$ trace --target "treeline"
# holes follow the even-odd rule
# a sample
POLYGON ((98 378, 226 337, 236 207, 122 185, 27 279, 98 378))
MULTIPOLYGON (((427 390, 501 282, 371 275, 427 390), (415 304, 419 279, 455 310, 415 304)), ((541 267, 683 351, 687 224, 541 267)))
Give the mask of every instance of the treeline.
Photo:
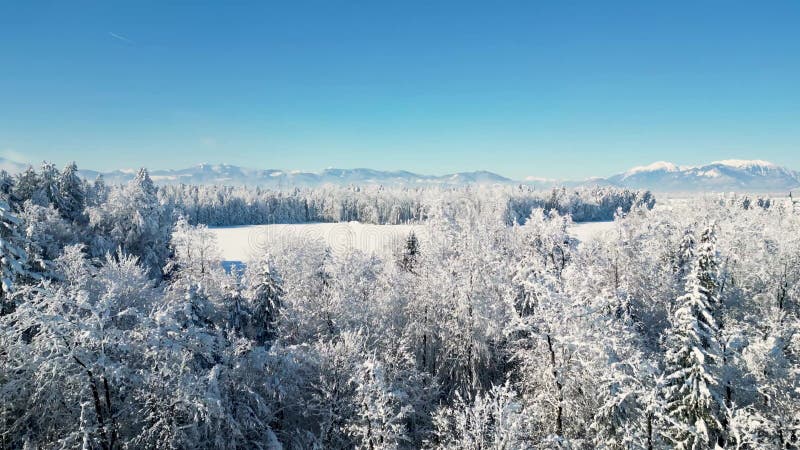
POLYGON ((642 207, 652 209, 657 201, 650 191, 635 191, 624 189, 598 186, 568 190, 564 188, 554 188, 550 191, 537 191, 525 186, 521 186, 510 193, 506 206, 506 220, 507 224, 524 223, 534 210, 541 209, 547 212, 554 211, 562 215, 570 215, 574 222, 607 221, 612 220, 618 212, 627 213, 631 210, 642 207))
POLYGON ((399 224, 426 221, 442 201, 466 214, 476 212, 498 214, 509 224, 524 222, 533 210, 540 209, 571 215, 574 222, 612 220, 618 210, 625 213, 639 206, 653 207, 655 199, 650 192, 604 187, 576 188, 572 190, 561 188, 539 191, 527 186, 507 187, 492 186, 401 188, 390 188, 374 186, 328 187, 279 191, 248 187, 181 185, 161 187, 161 200, 180 211, 194 224, 202 223, 211 226, 225 226, 259 224, 356 221, 373 224, 399 224))

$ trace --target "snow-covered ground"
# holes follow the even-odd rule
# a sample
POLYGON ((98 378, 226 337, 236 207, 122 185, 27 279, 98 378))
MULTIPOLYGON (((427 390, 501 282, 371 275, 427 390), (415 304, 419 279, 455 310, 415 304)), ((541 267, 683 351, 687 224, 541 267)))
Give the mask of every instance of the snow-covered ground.
MULTIPOLYGON (((424 241, 425 227, 416 225, 375 225, 351 222, 345 223, 280 224, 211 228, 216 237, 224 261, 233 261, 246 262, 258 256, 264 248, 281 240, 295 239, 310 240, 321 240, 331 247, 333 252, 340 252, 350 249, 355 249, 381 256, 387 256, 400 247, 412 230, 424 241)), ((568 230, 570 235, 581 241, 590 240, 605 232, 613 229, 614 222, 590 222, 573 224, 568 230)))
POLYGON ((336 253, 351 249, 356 249, 381 256, 389 255, 396 249, 403 245, 409 233, 413 230, 418 234, 424 233, 424 227, 409 225, 375 225, 351 222, 345 223, 280 224, 211 228, 216 236, 218 245, 224 260, 246 262, 259 255, 263 249, 278 241, 287 239, 322 240, 336 253))
POLYGON ((568 228, 568 234, 582 242, 584 242, 598 237, 604 233, 614 229, 614 221, 603 221, 601 222, 589 222, 575 223, 568 228))

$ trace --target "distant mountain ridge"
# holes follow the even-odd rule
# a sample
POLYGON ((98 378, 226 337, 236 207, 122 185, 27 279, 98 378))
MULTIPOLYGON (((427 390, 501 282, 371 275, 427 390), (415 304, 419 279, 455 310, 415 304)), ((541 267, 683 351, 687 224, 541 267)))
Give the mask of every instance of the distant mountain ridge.
MULTIPOLYGON (((583 180, 560 180, 530 176, 522 180, 515 180, 487 171, 462 172, 442 175, 424 175, 402 170, 386 171, 365 168, 345 169, 331 168, 316 172, 290 171, 274 169, 255 169, 225 164, 200 164, 182 169, 158 169, 149 171, 152 178, 158 184, 195 184, 256 185, 274 188, 290 188, 296 186, 350 185, 419 186, 437 185, 452 186, 468 184, 487 185, 497 184, 506 185, 524 184, 541 188, 556 186, 606 185, 636 189, 647 189, 659 192, 692 192, 697 191, 716 192, 739 191, 766 192, 780 192, 800 188, 800 172, 795 171, 763 160, 722 160, 699 166, 680 166, 670 162, 661 161, 645 166, 638 167, 604 178, 599 177, 583 180)), ((125 183, 135 176, 137 170, 117 170, 103 173, 86 169, 78 171, 84 178, 93 179, 102 173, 107 183, 114 184, 125 183)), ((14 174, 26 169, 28 165, 0 158, 0 168, 14 174)))
POLYGON ((771 191, 783 191, 800 187, 800 173, 763 160, 723 160, 700 166, 679 166, 672 163, 662 161, 646 166, 632 168, 625 172, 608 177, 607 181, 614 185, 639 189, 643 188, 662 191, 771 191))
MULTIPOLYGON (((200 164, 189 168, 174 170, 150 170, 150 176, 156 182, 162 184, 174 184, 178 183, 197 184, 258 185, 272 187, 310 186, 359 184, 366 185, 377 184, 391 186, 435 185, 485 184, 514 184, 514 180, 486 171, 464 172, 438 176, 432 175, 422 175, 406 171, 383 171, 365 168, 345 169, 331 168, 318 172, 289 171, 274 169, 251 169, 225 164, 212 165, 208 164, 200 164)), ((127 182, 136 174, 132 171, 115 171, 102 174, 108 183, 116 183, 127 182)), ((91 179, 100 173, 92 171, 81 171, 81 175, 91 179)))

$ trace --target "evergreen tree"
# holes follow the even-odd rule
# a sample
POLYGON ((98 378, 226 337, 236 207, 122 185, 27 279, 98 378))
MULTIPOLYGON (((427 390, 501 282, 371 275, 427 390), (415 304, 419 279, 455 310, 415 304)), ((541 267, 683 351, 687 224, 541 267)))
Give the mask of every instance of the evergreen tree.
POLYGON ((247 335, 262 346, 276 337, 276 330, 284 293, 283 282, 279 274, 269 260, 264 260, 253 268, 248 277, 250 282, 249 295, 249 308, 251 312, 247 335))
POLYGON ((691 266, 695 258, 696 250, 696 240, 694 234, 690 228, 685 231, 678 250, 677 259, 674 266, 677 280, 684 281, 691 269, 691 266))
MULTIPOLYGON (((128 222, 133 227, 123 236, 124 250, 140 257, 141 262, 153 272, 160 271, 168 251, 167 244, 171 225, 166 219, 166 211, 159 207, 159 201, 157 197, 157 190, 146 169, 142 168, 137 174, 136 178, 126 186, 124 198, 118 199, 128 204, 122 205, 129 216, 128 222)), ((117 217, 117 221, 126 220, 117 217)))
POLYGON ((76 162, 71 162, 65 166, 58 180, 58 195, 56 206, 65 218, 75 221, 79 220, 83 215, 86 202, 86 194, 83 180, 78 176, 76 162))
POLYGON ((54 164, 47 162, 43 162, 40 171, 40 176, 41 190, 48 204, 52 204, 58 208, 60 201, 60 192, 59 185, 60 173, 54 164))
POLYGON ((229 281, 222 285, 223 298, 221 306, 228 311, 227 325, 232 332, 237 336, 241 336, 250 315, 246 307, 238 281, 239 277, 234 274, 229 281))
POLYGON ((418 239, 413 231, 411 231, 408 236, 402 253, 402 257, 400 263, 401 267, 412 274, 417 265, 419 250, 419 243, 418 239))
POLYGON ((717 392, 718 384, 716 375, 717 367, 721 362, 720 347, 717 336, 719 331, 715 317, 715 293, 707 290, 706 270, 710 262, 699 257, 695 261, 686 282, 686 294, 678 298, 679 308, 675 311, 672 321, 672 329, 668 338, 668 348, 666 354, 667 372, 664 378, 662 387, 666 405, 667 428, 664 432, 665 437, 679 449, 694 449, 709 448, 721 441, 723 432, 720 418, 723 411, 720 398, 717 392))
POLYGON ((102 174, 99 174, 96 178, 93 184, 91 189, 87 195, 86 203, 91 205, 96 206, 100 205, 104 203, 108 200, 109 193, 109 189, 102 174))
POLYGON ((0 200, 0 316, 8 313, 13 309, 9 296, 13 292, 15 283, 18 277, 26 273, 24 267, 27 257, 21 244, 22 239, 19 232, 20 220, 13 214, 5 201, 0 200))
MULTIPOLYGON (((722 312, 719 307, 720 302, 719 291, 719 268, 718 257, 716 247, 716 235, 713 223, 705 228, 701 235, 700 241, 696 251, 698 271, 698 281, 703 294, 716 313, 722 312)), ((715 316, 719 322, 719 317, 715 316)))
POLYGON ((14 186, 14 180, 12 176, 6 171, 0 169, 0 199, 5 200, 8 204, 11 197, 14 186))
POLYGON ((31 200, 38 204, 45 206, 47 205, 39 201, 41 188, 41 179, 35 170, 29 166, 26 170, 17 175, 15 185, 12 192, 12 202, 21 203, 27 200, 31 200))

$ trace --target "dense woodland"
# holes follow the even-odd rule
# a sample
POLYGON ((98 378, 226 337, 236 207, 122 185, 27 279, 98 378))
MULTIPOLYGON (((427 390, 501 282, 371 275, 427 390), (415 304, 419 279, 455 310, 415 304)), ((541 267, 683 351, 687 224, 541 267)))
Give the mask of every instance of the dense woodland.
POLYGON ((328 186, 311 189, 294 189, 286 191, 266 190, 260 188, 219 186, 169 185, 160 189, 160 200, 182 213, 190 223, 212 226, 225 226, 258 224, 356 221, 373 224, 401 224, 428 220, 432 211, 444 204, 451 208, 461 208, 460 214, 500 211, 507 224, 523 223, 534 209, 554 210, 563 215, 569 214, 576 221, 612 220, 618 209, 625 211, 643 205, 652 209, 656 200, 650 192, 603 187, 579 188, 569 191, 563 188, 538 191, 527 185, 510 186, 490 186, 395 188, 376 186, 328 186))
POLYGON ((335 188, 273 192, 256 189, 189 186, 157 188, 144 170, 125 187, 81 180, 73 163, 62 170, 47 164, 13 177, 0 173, 0 449, 35 448, 116 449, 120 448, 455 449, 613 449, 798 448, 800 436, 800 213, 784 203, 738 196, 703 196, 655 208, 652 195, 604 188, 539 193, 520 188, 423 189, 335 188), (273 243, 242 272, 223 270, 214 238, 205 225, 343 220, 388 223, 416 221, 426 228, 425 240, 411 235, 391 259, 355 251, 333 252, 320 241, 289 238, 273 243), (566 233, 571 220, 600 218, 615 215, 614 232, 579 244, 566 233))

